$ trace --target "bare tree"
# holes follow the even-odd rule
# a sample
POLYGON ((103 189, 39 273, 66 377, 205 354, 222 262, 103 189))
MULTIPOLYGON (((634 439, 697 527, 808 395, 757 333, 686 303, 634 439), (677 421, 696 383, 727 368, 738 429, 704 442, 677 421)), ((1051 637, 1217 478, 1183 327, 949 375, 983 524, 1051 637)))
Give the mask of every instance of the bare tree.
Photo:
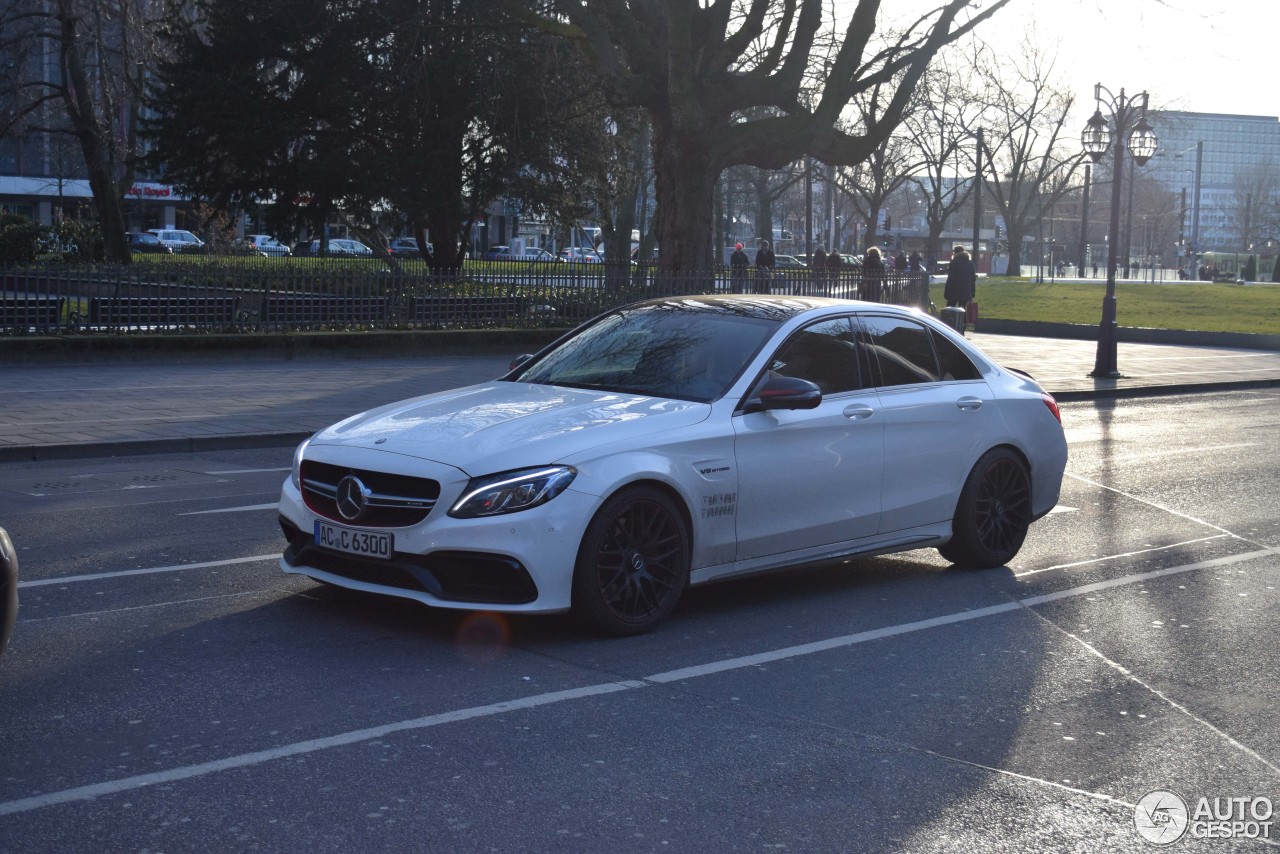
POLYGON ((838 7, 850 15, 835 34, 834 6, 823 0, 710 0, 706 3, 552 0, 553 14, 541 15, 526 6, 526 15, 541 26, 575 41, 593 62, 607 96, 616 104, 646 108, 653 120, 660 265, 666 271, 704 268, 709 264, 715 180, 727 166, 743 163, 777 170, 810 154, 829 164, 850 165, 862 162, 896 127, 926 67, 938 51, 1003 8, 1009 0, 979 3, 962 0, 939 0, 936 7, 904 27, 901 35, 883 42, 876 40, 880 0, 862 0, 838 7), (888 92, 874 123, 848 133, 835 127, 848 102, 879 84, 888 92), (747 119, 744 113, 760 106, 772 108, 775 114, 747 119), (754 45, 763 37, 767 48, 757 54, 754 45))
MULTIPOLYGON (((874 147, 863 162, 851 167, 838 167, 835 171, 835 186, 848 197, 855 213, 864 224, 863 248, 879 243, 878 235, 882 224, 886 223, 880 212, 889 210, 889 202, 908 182, 915 159, 909 136, 900 128, 874 147)), ((867 96, 856 99, 862 126, 873 126, 878 118, 878 87, 867 96)), ((890 232, 892 225, 890 221, 884 232, 890 232)))
POLYGON ((108 259, 122 264, 130 261, 122 199, 134 181, 136 160, 140 154, 138 130, 145 86, 159 51, 157 35, 166 4, 151 0, 5 0, 0 8, 0 55, 9 56, 15 70, 3 95, 0 135, 35 133, 68 134, 76 140, 82 154, 108 259))
POLYGON ((1233 177, 1230 200, 1227 211, 1228 226, 1236 234, 1236 251, 1249 252, 1258 240, 1275 236, 1277 197, 1280 193, 1280 178, 1275 165, 1268 158, 1250 167, 1237 169, 1233 177))
POLYGON ((1084 157, 1066 125, 1074 99, 1053 83, 1053 59, 1028 39, 1016 57, 999 60, 989 57, 978 65, 978 72, 984 83, 985 108, 982 120, 990 132, 984 133, 986 194, 1006 223, 1009 249, 1008 275, 1020 275, 1023 239, 1036 234, 1056 203, 1075 188, 1074 176, 1084 157))
POLYGON ((979 125, 977 118, 983 107, 975 88, 972 58, 948 50, 930 68, 922 82, 918 106, 910 112, 904 124, 918 159, 908 169, 925 202, 925 221, 928 228, 927 255, 931 258, 941 257, 941 236, 951 218, 962 211, 970 200, 975 183, 972 179, 976 165, 975 157, 977 140, 974 131, 979 125))

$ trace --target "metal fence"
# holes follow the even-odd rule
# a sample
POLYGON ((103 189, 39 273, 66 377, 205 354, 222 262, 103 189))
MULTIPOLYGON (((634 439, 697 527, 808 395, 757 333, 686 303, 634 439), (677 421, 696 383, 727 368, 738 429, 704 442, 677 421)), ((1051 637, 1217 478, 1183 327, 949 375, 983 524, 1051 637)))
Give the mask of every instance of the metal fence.
POLYGON ((138 263, 126 266, 40 264, 0 268, 0 335, 103 333, 112 334, 266 332, 317 330, 424 329, 555 326, 569 328, 611 307, 650 297, 738 292, 858 298, 928 307, 927 277, 919 274, 891 273, 872 279, 856 270, 814 271, 804 269, 736 274, 727 269, 674 273, 643 265, 482 263, 448 275, 370 261, 318 264, 276 258, 255 264, 209 258, 178 264, 138 263))

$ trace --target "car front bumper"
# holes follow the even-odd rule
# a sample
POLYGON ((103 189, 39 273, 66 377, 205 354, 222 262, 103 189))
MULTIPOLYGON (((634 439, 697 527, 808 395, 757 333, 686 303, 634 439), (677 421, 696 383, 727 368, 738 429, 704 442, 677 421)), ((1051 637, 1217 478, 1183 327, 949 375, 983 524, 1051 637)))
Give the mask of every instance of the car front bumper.
POLYGON ((343 587, 411 599, 436 607, 534 613, 562 612, 570 608, 573 571, 584 530, 601 503, 597 497, 569 489, 544 505, 516 513, 477 519, 454 519, 446 512, 457 497, 457 490, 444 487, 439 502, 422 523, 402 528, 366 529, 392 532, 395 546, 390 560, 361 557, 322 547, 314 542, 314 525, 317 520, 357 527, 320 516, 306 506, 299 491, 286 480, 279 505, 280 523, 289 544, 279 564, 285 573, 303 575, 343 587))

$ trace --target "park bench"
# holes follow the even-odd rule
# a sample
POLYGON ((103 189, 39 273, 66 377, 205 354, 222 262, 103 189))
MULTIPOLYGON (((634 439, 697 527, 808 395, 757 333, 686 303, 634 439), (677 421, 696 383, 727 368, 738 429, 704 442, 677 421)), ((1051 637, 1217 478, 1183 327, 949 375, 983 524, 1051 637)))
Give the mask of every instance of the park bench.
POLYGON ((457 323, 497 323, 528 313, 528 300, 523 296, 441 296, 437 297, 416 297, 411 299, 399 317, 403 321, 426 325, 457 323))
POLYGON ((327 295, 268 295, 263 298, 258 319, 261 324, 292 327, 305 326, 338 326, 380 324, 387 319, 388 300, 384 297, 350 297, 327 295))
POLYGON ((235 324, 239 297, 220 297, 122 296, 118 297, 91 297, 89 303, 88 326, 92 327, 228 327, 235 324))
POLYGON ((58 326, 61 321, 63 311, 66 301, 66 297, 26 296, 2 296, 0 300, 0 329, 27 330, 41 330, 58 326))

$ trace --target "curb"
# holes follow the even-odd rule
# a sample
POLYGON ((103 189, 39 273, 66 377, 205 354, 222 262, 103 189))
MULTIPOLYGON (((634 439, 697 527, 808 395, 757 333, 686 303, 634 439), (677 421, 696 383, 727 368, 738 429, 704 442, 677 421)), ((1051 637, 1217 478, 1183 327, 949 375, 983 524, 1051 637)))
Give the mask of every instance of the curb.
POLYGON ((470 353, 529 352, 537 350, 570 331, 562 328, 494 328, 486 329, 325 332, 166 335, 145 333, 109 335, 59 336, 0 336, 0 366, 63 361, 124 361, 184 358, 205 360, 211 358, 241 359, 266 357, 286 360, 335 357, 364 358, 470 353))
POLYGON ((0 447, 0 463, 65 460, 107 456, 134 456, 148 454, 168 454, 197 453, 227 450, 247 450, 276 447, 294 447, 311 436, 313 432, 286 432, 288 433, 244 434, 222 436, 187 437, 38 445, 0 447))

